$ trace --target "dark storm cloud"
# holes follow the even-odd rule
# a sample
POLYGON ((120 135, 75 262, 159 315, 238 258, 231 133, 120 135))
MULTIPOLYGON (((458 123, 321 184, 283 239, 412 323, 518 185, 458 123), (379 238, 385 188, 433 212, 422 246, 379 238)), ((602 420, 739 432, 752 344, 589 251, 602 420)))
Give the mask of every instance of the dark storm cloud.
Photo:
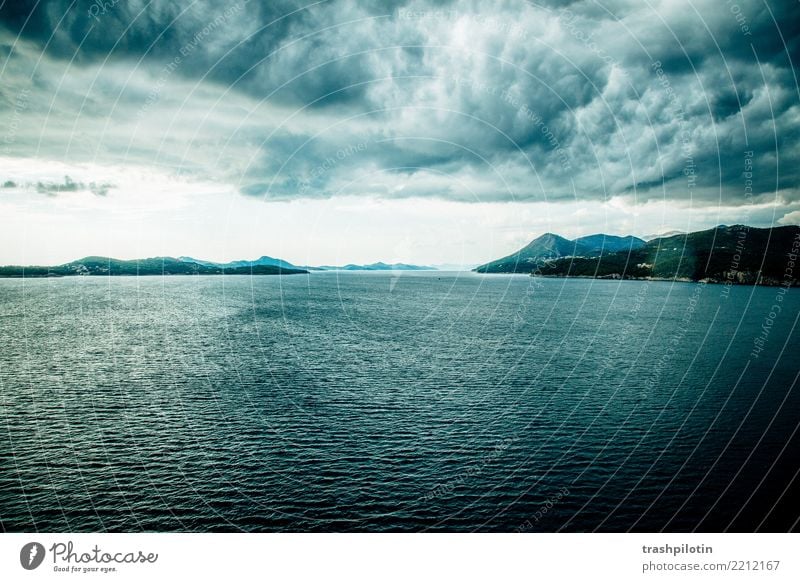
MULTIPOLYGON (((738 205, 778 194, 785 203, 800 200, 800 108, 795 64, 800 60, 800 20, 797 2, 756 0, 642 3, 635 1, 525 3, 511 0, 487 5, 472 1, 412 2, 388 8, 381 2, 331 1, 305 6, 292 2, 135 1, 73 2, 6 2, 0 10, 3 27, 58 61, 74 60, 84 70, 97 70, 101 79, 117 66, 139 66, 157 78, 170 61, 176 64, 149 99, 155 102, 177 97, 166 88, 178 80, 227 90, 226 103, 236 94, 260 107, 281 107, 285 117, 259 126, 259 115, 232 125, 223 142, 243 165, 226 177, 246 194, 280 199, 366 193, 390 197, 421 195, 480 200, 604 198, 616 195, 738 205), (336 154, 361 144, 369 145, 339 159, 336 154)), ((145 97, 128 88, 112 95, 119 107, 142 108, 145 97)), ((104 94, 93 95, 96 111, 105 111, 104 94)), ((159 145, 159 160, 169 154, 159 145)))

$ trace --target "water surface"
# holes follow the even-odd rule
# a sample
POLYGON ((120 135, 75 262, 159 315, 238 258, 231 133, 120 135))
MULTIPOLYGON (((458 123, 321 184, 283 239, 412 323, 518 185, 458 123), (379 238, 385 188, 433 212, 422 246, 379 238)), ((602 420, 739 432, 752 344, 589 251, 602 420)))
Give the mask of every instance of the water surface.
POLYGON ((567 280, 457 273, 314 273, 310 276, 258 277, 83 277, 35 280, 0 280, 0 524, 5 531, 701 531, 784 531, 798 527, 798 372, 800 292, 738 286, 725 295, 723 286, 662 282, 567 280), (765 347, 756 359, 751 352, 759 336, 765 347))

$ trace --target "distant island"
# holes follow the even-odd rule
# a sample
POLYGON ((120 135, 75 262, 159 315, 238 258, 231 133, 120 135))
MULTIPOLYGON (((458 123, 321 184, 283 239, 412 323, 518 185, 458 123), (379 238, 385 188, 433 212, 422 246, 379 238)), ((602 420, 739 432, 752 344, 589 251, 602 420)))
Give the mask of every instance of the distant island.
POLYGON ((577 277, 607 279, 663 279, 735 284, 779 285, 789 286, 797 284, 800 268, 795 268, 796 257, 800 249, 800 226, 785 226, 770 228, 757 228, 740 225, 720 226, 707 230, 659 237, 648 241, 630 236, 623 237, 601 234, 570 240, 552 233, 546 233, 511 255, 482 265, 474 269, 477 273, 521 273, 553 277, 577 277))
POLYGON ((32 277, 56 277, 90 275, 115 276, 182 275, 287 275, 309 273, 305 270, 272 265, 263 265, 243 266, 227 268, 213 265, 187 261, 170 257, 161 257, 133 260, 121 260, 104 257, 86 257, 72 262, 56 266, 0 266, 0 277, 32 277))
POLYGON ((350 264, 342 266, 333 266, 305 267, 311 270, 338 271, 434 271, 438 269, 430 266, 422 266, 400 263, 388 264, 381 262, 364 265, 350 264))
POLYGON ((290 269, 310 271, 419 271, 438 270, 434 267, 399 263, 388 264, 381 262, 363 265, 351 264, 340 266, 325 265, 321 266, 298 266, 281 259, 274 258, 269 256, 264 256, 252 261, 243 260, 224 263, 218 263, 196 259, 189 257, 179 257, 179 260, 191 263, 228 269, 261 266, 272 266, 284 269, 290 269))
POLYGON ((334 270, 359 271, 435 270, 431 267, 425 267, 400 263, 388 264, 380 262, 367 265, 350 264, 343 266, 299 267, 280 259, 264 256, 252 261, 243 260, 224 263, 217 263, 189 257, 159 257, 130 260, 121 260, 107 257, 91 256, 57 266, 0 266, 0 278, 28 278, 79 276, 139 276, 162 275, 277 275, 308 274, 312 271, 330 271, 334 270))

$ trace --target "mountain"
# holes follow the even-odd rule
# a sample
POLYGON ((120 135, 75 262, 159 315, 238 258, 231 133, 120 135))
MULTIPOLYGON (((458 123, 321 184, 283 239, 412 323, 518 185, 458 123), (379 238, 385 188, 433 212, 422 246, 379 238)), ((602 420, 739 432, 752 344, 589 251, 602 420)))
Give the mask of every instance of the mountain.
POLYGON ((253 261, 243 260, 233 261, 225 263, 218 263, 195 259, 191 257, 182 256, 177 260, 190 263, 195 263, 206 266, 220 267, 226 269, 233 269, 245 267, 266 266, 278 267, 284 269, 303 269, 303 267, 298 267, 286 261, 267 256, 263 256, 253 261))
POLYGON ((677 230, 673 230, 664 233, 658 234, 652 234, 642 237, 645 241, 649 241, 658 238, 664 238, 676 235, 688 234, 686 232, 677 230))
POLYGON ((119 276, 176 275, 215 275, 219 274, 234 275, 271 275, 308 273, 304 270, 270 265, 257 265, 242 267, 226 268, 209 263, 190 262, 184 256, 178 259, 170 257, 160 257, 131 260, 121 260, 105 257, 91 256, 58 266, 8 266, 0 267, 0 277, 54 277, 84 275, 119 276))
POLYGON ((267 256, 263 256, 255 260, 243 260, 220 263, 183 256, 177 258, 167 257, 160 257, 132 260, 121 260, 105 257, 90 256, 76 261, 56 266, 0 266, 0 277, 54 277, 76 275, 139 275, 222 274, 243 274, 262 275, 307 273, 311 271, 341 270, 348 271, 410 271, 437 270, 433 267, 421 266, 402 263, 387 264, 380 262, 364 265, 348 264, 343 266, 299 267, 283 260, 267 256))
POLYGON ((342 266, 325 266, 315 267, 315 269, 328 271, 332 270, 355 271, 424 271, 437 270, 436 268, 428 266, 422 266, 400 263, 387 264, 382 262, 378 262, 365 265, 349 264, 342 266))
POLYGON ((469 271, 473 270, 480 265, 477 263, 438 263, 432 265, 432 268, 441 271, 452 271, 456 272, 469 271))
POLYGON ((586 256, 594 256, 606 253, 639 248, 646 244, 643 240, 630 236, 622 237, 603 234, 592 235, 570 240, 552 233, 546 233, 513 254, 477 267, 473 270, 480 273, 529 273, 546 261, 565 257, 586 256))
POLYGON ((606 253, 633 250, 643 247, 647 241, 630 235, 625 237, 603 234, 595 234, 575 239, 575 243, 581 247, 580 255, 606 253))
POLYGON ((185 256, 181 256, 177 258, 178 261, 186 263, 194 263, 199 265, 212 267, 213 266, 218 266, 221 264, 213 262, 197 259, 191 257, 185 256))
POLYGON ((572 276, 617 279, 646 278, 771 285, 796 284, 800 270, 788 268, 800 250, 800 226, 785 226, 770 228, 757 228, 740 225, 729 226, 721 225, 711 229, 653 239, 640 248, 592 257, 561 258, 547 261, 540 265, 537 275, 566 277, 572 276))
POLYGON ((210 267, 217 267, 225 270, 265 266, 277 267, 286 270, 293 269, 311 271, 395 271, 404 270, 408 271, 437 270, 433 267, 412 265, 403 263, 386 264, 382 262, 378 262, 366 265, 349 264, 341 266, 326 265, 322 266, 297 266, 283 260, 267 256, 263 256, 253 261, 242 260, 223 263, 219 263, 201 260, 190 257, 182 256, 178 260, 188 263, 194 263, 210 267))
POLYGON ((529 273, 539 264, 548 259, 553 259, 576 254, 575 242, 551 233, 547 233, 535 239, 517 252, 502 258, 477 267, 473 270, 480 273, 529 273))

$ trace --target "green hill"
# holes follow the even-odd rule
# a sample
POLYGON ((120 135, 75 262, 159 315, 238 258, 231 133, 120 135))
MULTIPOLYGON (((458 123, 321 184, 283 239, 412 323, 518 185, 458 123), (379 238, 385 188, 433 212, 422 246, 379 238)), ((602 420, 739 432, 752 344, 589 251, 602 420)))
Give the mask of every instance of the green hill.
POLYGON ((289 269, 273 265, 258 265, 228 268, 191 262, 170 257, 160 257, 131 260, 122 260, 105 257, 91 256, 58 266, 0 266, 0 277, 37 277, 88 276, 137 276, 160 275, 265 275, 298 274, 309 272, 301 269, 289 269))
POLYGON ((538 273, 547 276, 570 276, 604 278, 649 278, 776 285, 796 282, 800 269, 794 269, 786 276, 790 254, 800 251, 800 226, 786 226, 760 229, 741 225, 723 226, 708 230, 654 239, 638 249, 592 257, 577 257, 544 261, 539 267, 538 273))
POLYGON ((593 257, 603 254, 638 248, 644 245, 645 241, 632 236, 622 237, 603 234, 592 235, 572 240, 547 232, 513 254, 477 267, 475 271, 481 273, 530 273, 546 261, 566 257, 593 257))

